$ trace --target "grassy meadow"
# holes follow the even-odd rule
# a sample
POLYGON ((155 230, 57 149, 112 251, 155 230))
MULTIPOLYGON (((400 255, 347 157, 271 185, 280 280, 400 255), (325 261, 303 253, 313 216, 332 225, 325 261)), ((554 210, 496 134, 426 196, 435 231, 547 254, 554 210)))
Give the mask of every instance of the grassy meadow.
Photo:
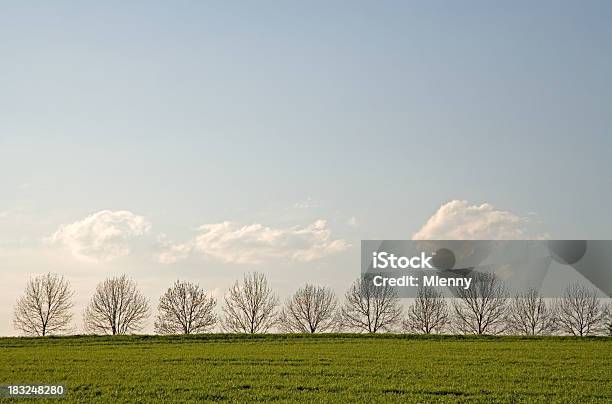
POLYGON ((122 402, 165 402, 229 400, 244 402, 256 400, 361 402, 367 401, 426 402, 438 401, 517 402, 612 402, 612 338, 543 337, 539 338, 371 335, 275 335, 245 336, 216 334, 196 336, 135 336, 101 337, 86 336, 39 338, 0 338, 0 384, 65 384, 67 401, 122 402))

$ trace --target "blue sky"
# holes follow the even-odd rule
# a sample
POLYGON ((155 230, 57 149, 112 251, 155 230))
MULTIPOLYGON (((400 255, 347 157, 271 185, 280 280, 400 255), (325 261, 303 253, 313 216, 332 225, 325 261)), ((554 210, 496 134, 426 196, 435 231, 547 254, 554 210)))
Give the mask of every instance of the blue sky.
POLYGON ((6 292, 0 317, 0 333, 10 333, 10 306, 29 275, 49 270, 69 275, 85 302, 96 280, 124 271, 138 279, 153 298, 177 276, 198 280, 207 288, 225 290, 243 271, 255 269, 270 273, 283 297, 294 289, 293 279, 331 284, 340 292, 359 272, 359 239, 412 237, 442 205, 455 200, 452 223, 502 211, 538 226, 525 234, 565 238, 611 238, 609 155, 612 150, 612 5, 608 2, 467 2, 238 2, 233 4, 202 2, 1 2, 0 12, 0 247, 6 292), (158 255, 161 244, 193 249, 202 225, 235 223, 214 229, 236 236, 242 226, 261 225, 253 234, 281 238, 261 263, 254 264, 231 262, 218 249, 238 247, 206 244, 174 263, 162 265, 147 257, 158 255), (151 226, 143 235, 133 234, 112 242, 129 243, 129 253, 103 262, 76 260, 72 242, 91 241, 93 228, 84 219, 102 211, 127 211, 135 215, 95 216, 122 225, 140 216, 151 226), (69 238, 50 244, 49 238, 70 223, 82 223, 69 238), (288 254, 315 252, 311 259, 286 259, 288 254))

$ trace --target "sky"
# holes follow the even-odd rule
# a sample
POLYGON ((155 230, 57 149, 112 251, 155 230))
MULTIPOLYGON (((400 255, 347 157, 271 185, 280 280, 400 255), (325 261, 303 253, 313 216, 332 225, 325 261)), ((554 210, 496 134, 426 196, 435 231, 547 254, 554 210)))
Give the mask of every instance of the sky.
POLYGON ((609 1, 469 2, 188 2, 0 2, 0 335, 12 335, 12 307, 30 276, 51 271, 66 276, 75 291, 75 328, 79 330, 81 312, 99 280, 124 273, 134 278, 155 307, 159 294, 178 278, 195 281, 221 299, 234 280, 249 271, 265 272, 282 301, 306 281, 330 286, 340 295, 359 274, 359 246, 362 239, 459 238, 515 238, 612 239, 610 155, 612 151, 612 5, 609 1))

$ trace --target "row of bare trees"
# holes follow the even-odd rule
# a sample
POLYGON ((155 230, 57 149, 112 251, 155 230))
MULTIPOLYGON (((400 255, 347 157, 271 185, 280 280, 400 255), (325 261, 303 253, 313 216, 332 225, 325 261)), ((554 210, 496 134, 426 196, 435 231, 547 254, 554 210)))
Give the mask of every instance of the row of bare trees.
POLYGON ((424 333, 444 332, 464 334, 490 334, 531 335, 529 336, 560 334, 579 336, 594 335, 612 335, 612 303, 603 304, 595 290, 580 284, 571 284, 565 290, 564 295, 560 298, 547 301, 537 289, 530 289, 523 293, 510 297, 503 283, 492 274, 482 273, 474 277, 473 287, 468 289, 458 288, 454 290, 457 297, 450 304, 437 290, 430 288, 420 288, 413 304, 409 306, 407 315, 402 324, 405 331, 424 333))
MULTIPOLYGON (((414 333, 507 334, 532 335, 567 334, 579 336, 592 335, 612 335, 612 303, 604 305, 594 290, 578 284, 568 286, 562 298, 547 301, 538 291, 533 289, 510 298, 502 282, 492 274, 476 274, 471 288, 454 290, 456 299, 447 299, 436 289, 427 287, 419 288, 416 297, 405 310, 392 287, 375 287, 373 283, 357 279, 349 289, 341 306, 331 288, 307 284, 300 288, 279 309, 279 299, 262 273, 247 273, 229 289, 225 296, 221 317, 216 314, 217 299, 195 283, 177 281, 160 296, 154 324, 155 331, 160 334, 189 334, 209 332, 218 326, 227 333, 263 333, 275 328, 279 331, 293 333, 310 333, 352 331, 369 333, 401 331, 414 333)), ((150 315, 150 307, 148 301, 138 288, 136 282, 124 275, 104 280, 97 287, 83 314, 84 330, 94 334, 130 334, 143 329, 150 315)), ((73 301, 74 294, 67 280, 53 273, 30 279, 24 294, 16 303, 14 315, 14 327, 27 335, 43 336, 71 332, 73 301)))

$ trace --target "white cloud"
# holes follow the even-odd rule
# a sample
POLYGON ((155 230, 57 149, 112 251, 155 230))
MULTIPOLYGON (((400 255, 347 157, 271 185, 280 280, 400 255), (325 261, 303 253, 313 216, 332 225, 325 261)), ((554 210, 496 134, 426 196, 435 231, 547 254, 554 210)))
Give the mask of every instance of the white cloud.
POLYGON ((161 252, 157 255, 157 259, 159 263, 166 264, 171 264, 183 259, 187 258, 191 253, 193 249, 193 243, 181 244, 174 244, 173 242, 169 241, 166 235, 162 233, 158 238, 158 241, 161 252))
POLYGON ((130 240, 150 232, 151 225, 145 218, 128 211, 116 211, 104 210, 91 215, 83 219, 67 225, 62 225, 53 235, 46 239, 47 243, 60 245, 69 250, 73 256, 79 259, 92 262, 107 261, 130 254, 130 240))
POLYGON ((538 232, 533 217, 523 217, 508 211, 496 210, 492 205, 485 203, 478 205, 469 205, 467 201, 453 200, 441 206, 435 214, 413 235, 412 239, 435 240, 453 239, 462 240, 490 240, 535 239, 548 238, 548 234, 538 232))
POLYGON ((350 246, 345 240, 332 240, 326 221, 318 220, 306 227, 276 228, 267 227, 261 224, 241 225, 231 222, 204 225, 199 228, 201 233, 189 243, 181 245, 175 245, 169 244, 167 250, 159 256, 160 262, 171 263, 186 257, 188 251, 202 253, 206 256, 226 263, 249 264, 259 264, 273 260, 285 259, 306 262, 318 259, 331 254, 345 250, 350 246))

